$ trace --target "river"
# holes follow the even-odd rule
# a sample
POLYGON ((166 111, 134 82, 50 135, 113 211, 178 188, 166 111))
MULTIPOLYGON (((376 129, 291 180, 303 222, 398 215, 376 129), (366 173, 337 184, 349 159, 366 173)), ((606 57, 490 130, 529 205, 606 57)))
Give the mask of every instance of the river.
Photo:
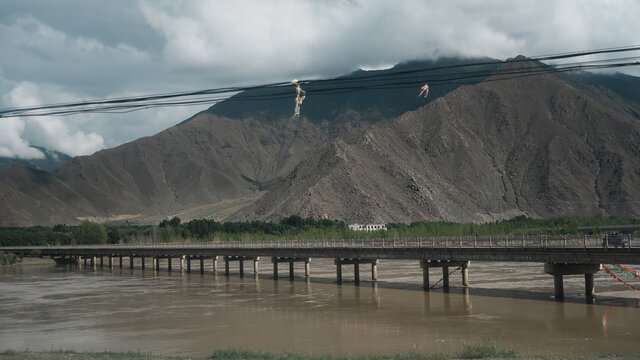
MULTIPOLYGON (((502 348, 513 349, 520 355, 592 355, 608 353, 628 354, 640 352, 640 295, 615 281, 602 271, 596 274, 596 298, 594 304, 587 304, 583 295, 584 277, 565 276, 565 302, 553 302, 553 278, 543 273, 543 264, 473 262, 469 268, 470 288, 462 289, 460 272, 452 274, 450 292, 437 289, 426 293, 421 290, 421 269, 416 261, 381 261, 378 266, 378 283, 371 283, 367 265, 361 265, 361 284, 353 284, 353 270, 347 267, 343 269, 344 284, 335 285, 335 267, 329 259, 312 259, 310 281, 299 275, 291 282, 284 263, 277 281, 271 278, 271 263, 261 262, 259 276, 237 274, 237 264, 232 264, 230 276, 212 274, 210 261, 204 275, 197 271, 187 274, 174 267, 173 272, 148 270, 55 265, 51 264, 0 267, 0 349, 103 351, 138 351, 166 355, 209 356, 215 349, 236 348, 275 352, 293 352, 340 355, 355 354, 388 354, 415 351, 427 353, 458 351, 464 343, 492 343, 502 348)), ((431 280, 434 284, 441 276, 440 269, 431 269, 431 280)), ((296 274, 303 274, 302 264, 296 264, 296 274)))

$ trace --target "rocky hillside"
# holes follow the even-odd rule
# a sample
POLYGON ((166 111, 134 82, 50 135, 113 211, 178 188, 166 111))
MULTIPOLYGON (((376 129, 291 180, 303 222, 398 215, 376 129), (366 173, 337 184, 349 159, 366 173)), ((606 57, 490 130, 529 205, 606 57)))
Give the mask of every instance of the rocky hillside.
MULTIPOLYGON (((52 225, 58 223, 75 223, 84 217, 101 221, 126 220, 154 223, 167 216, 223 218, 243 205, 250 203, 292 171, 298 163, 316 153, 337 138, 350 139, 358 135, 371 124, 419 107, 457 88, 459 84, 434 85, 429 99, 418 98, 415 85, 396 90, 384 88, 356 92, 333 88, 329 93, 325 84, 319 83, 307 87, 308 95, 299 118, 292 117, 295 94, 294 87, 286 89, 292 93, 282 97, 247 101, 273 89, 253 90, 242 93, 158 134, 86 156, 74 158, 51 173, 32 171, 15 165, 0 171, 0 215, 0 226, 52 225)), ((460 63, 462 60, 442 59, 438 62, 427 61, 402 64, 388 70, 367 72, 359 71, 347 76, 351 78, 368 74, 385 75, 428 67, 460 63)))
MULTIPOLYGON (((473 61, 442 59, 438 62, 410 62, 388 70, 350 73, 339 86, 318 82, 305 85, 307 92, 300 118, 292 118, 294 89, 265 89, 256 89, 241 93, 163 132, 88 156, 74 158, 50 173, 14 165, 0 171, 0 226, 52 225, 58 223, 75 223, 85 218, 106 221, 126 220, 141 223, 156 223, 165 217, 177 215, 184 219, 206 217, 221 220, 249 204, 232 219, 273 219, 292 214, 358 221, 401 221, 435 219, 458 220, 491 220, 519 214, 537 215, 621 214, 638 217, 638 178, 638 104, 603 88, 584 85, 581 81, 551 76, 526 77, 510 81, 495 81, 491 78, 459 76, 474 85, 460 87, 461 82, 432 83, 428 99, 418 97, 419 84, 411 83, 417 74, 428 73, 431 79, 444 78, 451 68, 429 71, 423 69, 473 61), (386 83, 390 73, 402 76, 408 83, 400 87, 386 83), (375 87, 362 90, 362 75, 374 75, 365 82, 375 87)), ((485 74, 493 66, 463 70, 485 74)))
MULTIPOLYGON (((534 216, 580 215, 608 214, 640 217, 640 106, 609 91, 550 75, 501 80, 495 76, 478 85, 462 87, 414 111, 407 112, 387 124, 372 127, 352 141, 336 140, 322 152, 298 165, 284 180, 258 201, 233 215, 232 219, 273 219, 291 214, 342 219, 351 222, 402 222, 420 220, 487 221, 523 214, 534 216)), ((531 62, 509 62, 502 67, 506 70, 516 70, 538 65, 531 62)))

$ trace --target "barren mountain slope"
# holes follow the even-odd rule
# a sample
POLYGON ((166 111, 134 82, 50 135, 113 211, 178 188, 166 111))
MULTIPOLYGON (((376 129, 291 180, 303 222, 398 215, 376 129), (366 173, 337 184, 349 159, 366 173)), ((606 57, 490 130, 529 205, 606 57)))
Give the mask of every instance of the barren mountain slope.
POLYGON ((303 158, 325 145, 331 135, 329 126, 314 125, 303 119, 285 119, 267 124, 249 119, 241 120, 218 117, 204 111, 190 121, 168 129, 156 135, 144 138, 88 156, 76 157, 50 174, 42 175, 49 182, 59 183, 62 189, 72 189, 74 195, 90 206, 78 206, 67 204, 66 210, 56 215, 48 214, 42 209, 38 210, 30 199, 37 198, 46 210, 55 208, 69 197, 60 195, 54 188, 49 191, 56 201, 49 203, 50 197, 41 197, 43 183, 40 178, 24 176, 24 172, 15 173, 14 167, 0 171, 0 181, 22 184, 27 187, 20 198, 15 198, 16 190, 12 185, 3 186, 0 193, 7 201, 0 207, 5 215, 2 225, 15 224, 26 225, 76 222, 78 217, 94 216, 106 218, 124 214, 170 214, 185 209, 242 197, 266 189, 288 173, 303 158), (52 223, 52 216, 59 220, 52 223))
POLYGON ((0 204, 11 204, 11 206, 0 206, 0 218, 3 226, 25 226, 25 219, 39 218, 44 223, 54 224, 63 222, 79 213, 94 213, 98 211, 83 197, 50 173, 45 171, 29 168, 22 164, 13 164, 0 172, 0 204))
MULTIPOLYGON (((477 85, 460 88, 420 109, 401 115, 389 125, 372 127, 356 140, 349 142, 337 141, 316 157, 302 163, 279 185, 254 204, 233 215, 232 219, 273 219, 291 214, 344 219, 350 222, 379 222, 421 220, 485 221, 523 214, 535 216, 608 214, 640 217, 640 110, 636 104, 621 99, 609 92, 565 82, 551 74, 498 81, 494 78, 477 85)), ((508 63, 503 66, 510 69, 536 65, 532 63, 508 63)))

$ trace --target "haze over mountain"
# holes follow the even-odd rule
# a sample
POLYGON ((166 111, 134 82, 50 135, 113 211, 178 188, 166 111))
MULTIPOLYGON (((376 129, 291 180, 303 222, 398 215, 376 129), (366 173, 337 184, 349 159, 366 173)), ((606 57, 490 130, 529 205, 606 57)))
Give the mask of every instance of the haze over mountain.
POLYGON ((20 163, 28 167, 35 169, 48 171, 52 171, 72 158, 69 155, 56 151, 37 146, 31 146, 41 151, 44 155, 44 159, 23 159, 4 157, 0 157, 0 169, 4 169, 14 163, 20 163))
MULTIPOLYGON (((640 217, 640 106, 605 89, 593 87, 564 76, 544 75, 500 81, 490 81, 460 88, 416 110, 407 112, 388 123, 373 126, 352 141, 336 140, 322 152, 298 165, 286 179, 255 203, 233 215, 234 220, 263 219, 270 220, 291 214, 306 216, 337 218, 352 222, 402 222, 419 220, 488 221, 523 214, 537 217, 567 215, 611 215, 640 217)), ((502 69, 518 70, 537 65, 532 62, 507 62, 502 69)))
MULTIPOLYGON (((303 104, 301 118, 292 117, 295 94, 294 86, 283 98, 264 101, 243 101, 242 96, 250 98, 272 90, 256 90, 242 93, 158 134, 86 156, 76 157, 50 173, 35 171, 14 165, 0 172, 1 225, 20 225, 72 223, 88 217, 99 221, 134 220, 153 223, 167 216, 177 215, 185 218, 205 216, 222 219, 240 207, 252 202, 290 172, 299 162, 317 152, 337 138, 351 139, 370 125, 419 107, 457 88, 459 84, 432 85, 429 99, 418 98, 419 85, 400 89, 376 89, 354 92, 347 89, 332 89, 333 93, 312 96, 313 91, 323 90, 322 84, 308 86, 309 95, 303 104)), ((388 70, 370 72, 366 74, 383 74, 463 62, 455 59, 442 59, 437 62, 427 61, 402 64, 388 70)), ((347 76, 360 76, 364 72, 360 71, 347 76)), ((490 70, 496 67, 486 66, 480 69, 490 70)), ((482 81, 481 76, 471 82, 482 81)))

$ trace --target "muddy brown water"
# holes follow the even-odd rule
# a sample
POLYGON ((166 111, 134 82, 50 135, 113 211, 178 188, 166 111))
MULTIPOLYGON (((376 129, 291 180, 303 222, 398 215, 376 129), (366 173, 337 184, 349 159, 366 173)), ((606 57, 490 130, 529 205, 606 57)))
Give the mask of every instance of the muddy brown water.
MULTIPOLYGON (((292 282, 288 278, 288 267, 283 263, 278 281, 271 279, 271 264, 262 261, 259 275, 238 276, 237 264, 232 264, 230 276, 212 274, 210 262, 202 276, 197 268, 190 275, 175 269, 170 273, 164 268, 159 271, 134 269, 44 265, 0 267, 0 349, 103 351, 139 351, 167 355, 208 356, 216 349, 235 348, 275 352, 293 352, 340 355, 355 354, 388 354, 415 351, 427 353, 458 351, 464 343, 493 343, 502 348, 514 349, 521 355, 592 355, 608 353, 628 354, 640 353, 640 295, 615 281, 602 271, 596 275, 596 298, 594 304, 587 304, 583 295, 584 277, 565 276, 566 302, 553 302, 553 277, 544 274, 542 264, 474 262, 470 266, 470 288, 462 289, 460 272, 452 274, 450 292, 437 288, 427 294, 421 290, 421 269, 416 261, 381 261, 378 267, 379 281, 375 284, 370 281, 369 265, 361 265, 361 282, 358 287, 352 282, 353 270, 345 265, 343 285, 335 285, 335 268, 331 260, 312 259, 310 281, 298 275, 292 282)), ((432 285, 441 278, 441 269, 432 269, 432 285)), ((302 264, 296 264, 296 274, 303 274, 302 264)), ((247 262, 244 271, 253 267, 247 262)))

